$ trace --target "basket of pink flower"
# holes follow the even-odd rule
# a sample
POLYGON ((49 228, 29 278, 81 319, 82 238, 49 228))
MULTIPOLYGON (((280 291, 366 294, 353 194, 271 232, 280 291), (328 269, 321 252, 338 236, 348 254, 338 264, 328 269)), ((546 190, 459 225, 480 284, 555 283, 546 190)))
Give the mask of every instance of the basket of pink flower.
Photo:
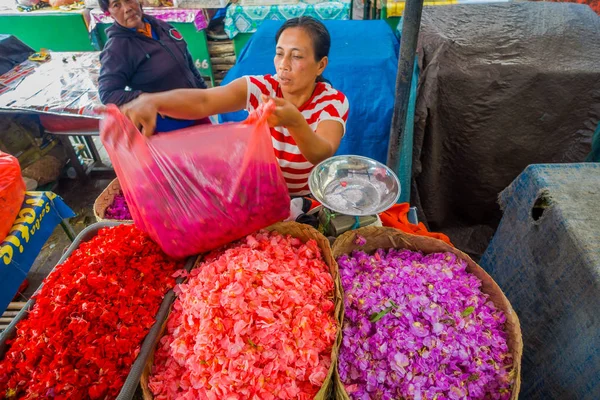
POLYGON ((343 302, 338 270, 328 240, 312 227, 291 222, 277 224, 210 253, 193 269, 185 283, 176 287, 177 298, 163 327, 163 333, 147 363, 140 381, 145 399, 182 399, 195 398, 218 399, 325 399, 333 396, 333 379, 341 337, 343 302))
POLYGON ((517 400, 519 391, 521 360, 523 345, 518 317, 500 288, 487 273, 464 253, 437 239, 407 234, 392 228, 369 227, 345 233, 334 242, 333 253, 338 263, 344 295, 345 315, 335 381, 335 399, 490 399, 517 400))

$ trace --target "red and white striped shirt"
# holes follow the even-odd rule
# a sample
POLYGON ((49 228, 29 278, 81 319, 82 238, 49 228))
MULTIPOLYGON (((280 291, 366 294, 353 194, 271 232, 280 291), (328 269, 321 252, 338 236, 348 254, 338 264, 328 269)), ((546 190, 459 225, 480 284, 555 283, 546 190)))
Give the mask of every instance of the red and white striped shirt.
MULTIPOLYGON (((271 128, 272 141, 275 154, 286 181, 290 195, 295 196, 309 195, 308 178, 313 166, 301 153, 294 139, 286 127, 271 128)), ((349 103, 345 95, 335 89, 329 83, 318 82, 310 99, 299 109, 313 131, 317 129, 320 122, 327 120, 337 121, 341 123, 345 134, 349 108, 349 103)), ((261 94, 271 97, 283 97, 276 76, 265 75, 263 76, 246 76, 248 90, 246 110, 251 111, 256 109, 261 102, 261 94)))

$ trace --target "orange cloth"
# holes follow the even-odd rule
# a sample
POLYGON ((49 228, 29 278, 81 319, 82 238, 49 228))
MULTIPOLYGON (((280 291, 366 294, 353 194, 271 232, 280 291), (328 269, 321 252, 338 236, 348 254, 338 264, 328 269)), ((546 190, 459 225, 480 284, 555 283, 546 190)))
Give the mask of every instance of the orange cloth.
POLYGON ((150 38, 152 38, 152 29, 150 24, 146 22, 144 26, 144 29, 138 29, 137 32, 142 34, 150 38))
POLYGON ((429 232, 423 223, 413 224, 408 221, 408 214, 410 206, 407 202, 395 205, 388 210, 378 215, 379 216, 384 226, 391 227, 401 230, 407 233, 435 238, 443 241, 453 246, 448 236, 440 233, 429 232))
POLYGON ((313 199, 309 197, 304 197, 307 199, 311 202, 311 207, 310 205, 309 211, 321 205, 321 203, 316 200, 313 199))
MULTIPOLYGON (((441 233, 429 232, 423 223, 413 224, 408 221, 408 213, 411 206, 407 203, 401 203, 393 206, 385 212, 378 214, 382 222, 383 226, 395 228, 407 233, 423 236, 430 237, 441 240, 454 247, 449 238, 449 237, 441 233)), ((311 198, 308 198, 312 204, 310 208, 311 210, 321 204, 317 201, 311 198)))

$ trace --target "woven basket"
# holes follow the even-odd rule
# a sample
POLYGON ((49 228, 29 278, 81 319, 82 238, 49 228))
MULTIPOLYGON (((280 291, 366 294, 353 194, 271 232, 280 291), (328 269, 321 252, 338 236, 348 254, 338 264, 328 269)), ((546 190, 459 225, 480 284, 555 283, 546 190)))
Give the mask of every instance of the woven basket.
MULTIPOLYGON (((97 198, 94 203, 93 209, 95 217, 98 222, 109 220, 104 218, 106 210, 112 203, 115 196, 121 192, 121 187, 119 182, 117 178, 111 182, 97 198)), ((119 220, 120 222, 127 223, 133 223, 133 220, 119 220)))
MULTIPOLYGON (((159 333, 153 346, 143 370, 140 379, 140 385, 142 389, 144 399, 153 399, 153 395, 148 386, 149 381, 149 377, 151 373, 154 359, 155 350, 160 340, 164 335, 167 327, 167 323, 174 303, 174 300, 169 307, 169 311, 162 325, 159 333)), ((197 267, 203 262, 203 256, 198 256, 191 270, 195 269, 197 267)), ((187 282, 186 278, 183 283, 187 282)))
MULTIPOLYGON (((321 388, 314 398, 316 400, 324 400, 332 397, 334 389, 334 377, 336 373, 337 359, 342 337, 341 336, 341 329, 343 322, 343 296, 338 267, 332 253, 329 240, 312 227, 294 222, 281 222, 264 229, 268 231, 276 231, 283 235, 289 235, 306 242, 314 238, 322 252, 322 256, 325 263, 329 266, 334 282, 334 305, 335 303, 334 315, 339 327, 337 336, 332 348, 331 361, 331 366, 327 376, 321 388)), ((147 362, 141 377, 140 382, 143 393, 144 400, 154 400, 153 396, 148 386, 149 378, 152 368, 154 360, 154 350, 153 350, 147 362)), ((165 332, 168 316, 163 325, 161 332, 158 336, 158 340, 154 347, 154 349, 165 332)), ((199 257, 197 263, 201 262, 199 257)))
MULTIPOLYGON (((414 251, 420 251, 426 254, 440 252, 451 252, 467 262, 467 272, 471 273, 481 280, 482 284, 481 291, 487 294, 496 307, 504 312, 506 316, 505 328, 508 334, 508 346, 513 358, 513 368, 514 380, 512 391, 511 400, 518 400, 521 380, 520 375, 523 344, 519 319, 505 295, 495 281, 478 265, 466 254, 437 239, 408 234, 393 228, 383 227, 367 227, 345 233, 336 240, 333 246, 333 254, 336 260, 343 254, 348 254, 355 250, 360 250, 370 254, 379 249, 408 249, 414 251), (364 247, 354 244, 358 234, 366 239, 364 247)), ((350 399, 343 386, 337 369, 334 377, 335 389, 335 399, 346 400, 350 399)))

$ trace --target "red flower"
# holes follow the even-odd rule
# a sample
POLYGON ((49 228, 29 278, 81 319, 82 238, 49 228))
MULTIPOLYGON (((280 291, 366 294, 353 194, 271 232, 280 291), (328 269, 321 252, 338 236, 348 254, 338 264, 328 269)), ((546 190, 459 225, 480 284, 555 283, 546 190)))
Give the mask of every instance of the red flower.
POLYGON ((182 267, 182 263, 171 259, 146 235, 130 224, 101 230, 95 238, 85 243, 47 277, 28 316, 17 325, 17 336, 8 343, 10 347, 0 363, 0 398, 17 399, 49 398, 58 399, 93 399, 116 398, 140 349, 140 345, 153 323, 164 294, 176 284, 172 274, 182 267))
POLYGON ((91 386, 90 387, 88 391, 89 397, 92 399, 98 399, 103 398, 108 390, 108 386, 104 384, 95 384, 91 386))

